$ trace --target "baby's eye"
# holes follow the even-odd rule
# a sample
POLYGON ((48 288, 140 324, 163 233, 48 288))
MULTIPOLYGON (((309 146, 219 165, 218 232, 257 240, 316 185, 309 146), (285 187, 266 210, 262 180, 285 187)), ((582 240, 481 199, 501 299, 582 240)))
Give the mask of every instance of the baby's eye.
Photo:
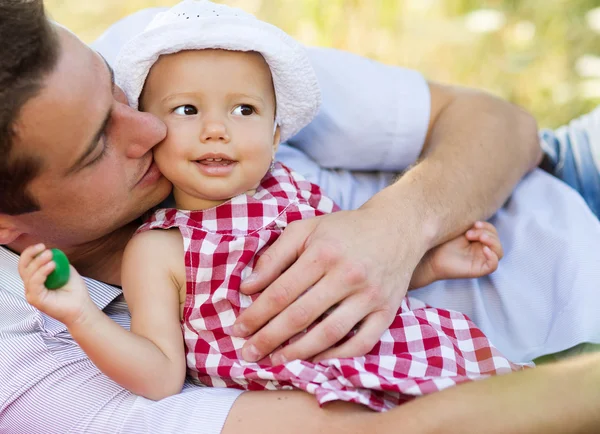
POLYGON ((183 105, 175 108, 173 111, 176 114, 186 116, 196 115, 198 112, 196 107, 192 105, 183 105))
POLYGON ((256 113, 256 111, 254 107, 250 105, 242 104, 236 107, 235 107, 232 113, 235 115, 248 116, 252 115, 252 114, 256 113))

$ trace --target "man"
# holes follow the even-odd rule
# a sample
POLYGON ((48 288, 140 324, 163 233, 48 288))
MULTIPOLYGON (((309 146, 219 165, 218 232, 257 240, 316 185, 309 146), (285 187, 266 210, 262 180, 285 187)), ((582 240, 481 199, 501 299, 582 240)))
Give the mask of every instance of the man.
MULTIPOLYGON (((515 414, 524 409, 510 400, 518 384, 546 385, 521 392, 520 399, 540 399, 562 391, 574 375, 580 376, 581 386, 568 409, 551 412, 553 424, 565 415, 575 418, 583 430, 596 420, 583 404, 596 392, 589 385, 597 379, 596 359, 584 359, 559 370, 550 368, 466 386, 416 401, 382 415, 373 415, 351 405, 336 404, 319 411, 311 397, 298 392, 254 392, 188 387, 181 394, 157 403, 134 397, 101 375, 73 342, 63 326, 27 305, 16 272, 17 253, 39 241, 64 249, 83 275, 118 285, 120 255, 141 214, 167 196, 170 187, 152 165, 151 148, 165 137, 165 126, 149 115, 129 109, 104 60, 64 29, 47 23, 40 1, 0 2, 0 52, 1 148, 0 243, 8 247, 0 249, 0 385, 0 426, 11 432, 199 432, 295 432, 316 432, 327 426, 332 430, 362 432, 377 425, 377 433, 403 425, 408 431, 449 428, 449 424, 469 421, 473 430, 496 420, 502 429, 544 427, 549 403, 537 408, 533 419, 509 418, 493 412, 494 404, 515 414), (501 389, 490 410, 483 412, 481 396, 501 389), (548 377, 557 374, 556 383, 548 384, 548 377)), ((264 300, 240 322, 250 333, 275 316, 271 323, 248 341, 248 359, 271 351, 282 340, 335 304, 340 304, 331 320, 278 357, 309 357, 327 350, 349 329, 362 321, 360 336, 328 353, 338 355, 363 353, 382 332, 403 297, 414 267, 427 250, 465 229, 472 221, 487 217, 502 204, 520 177, 539 162, 540 154, 532 118, 508 104, 479 93, 425 83, 418 74, 380 66, 339 53, 315 51, 314 60, 322 78, 339 68, 335 79, 343 89, 357 89, 356 80, 366 74, 373 84, 393 86, 377 94, 372 87, 350 104, 345 93, 346 112, 336 112, 336 90, 324 83, 325 107, 316 123, 302 134, 311 145, 339 127, 340 115, 350 137, 360 131, 359 140, 344 142, 344 153, 353 157, 351 168, 372 169, 380 165, 395 171, 413 162, 419 152, 424 160, 356 211, 343 212, 297 226, 267 253, 254 282, 245 282, 248 293, 259 289, 287 269, 260 297, 264 300), (315 282, 310 296, 296 297, 315 282), (376 106, 365 95, 381 97, 376 106), (398 104, 401 96, 414 104, 398 104), (359 130, 349 128, 361 120, 359 130)), ((354 205, 392 180, 386 173, 355 175, 347 172, 323 171, 300 152, 287 147, 281 158, 321 182, 340 201, 354 205), (363 194, 351 194, 339 184, 346 176, 363 194)), ((128 315, 117 288, 89 279, 88 286, 95 303, 120 324, 128 327, 128 315)))

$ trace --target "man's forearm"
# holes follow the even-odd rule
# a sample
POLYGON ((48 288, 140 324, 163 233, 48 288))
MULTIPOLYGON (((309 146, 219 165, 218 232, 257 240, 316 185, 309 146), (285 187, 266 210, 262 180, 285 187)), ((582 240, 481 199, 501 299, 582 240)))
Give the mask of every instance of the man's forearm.
POLYGON ((536 122, 528 113, 504 101, 476 91, 448 88, 432 84, 432 115, 428 137, 420 161, 394 184, 381 193, 381 198, 374 197, 373 202, 381 199, 381 204, 402 201, 402 212, 415 212, 415 220, 420 222, 423 235, 433 247, 459 234, 475 221, 488 219, 506 200, 517 183, 528 171, 537 166, 541 158, 536 122))
MULTIPOLYGON (((600 424, 600 354, 593 354, 534 369, 462 385, 407 403, 400 408, 417 428, 418 433, 473 434, 536 433, 551 434, 588 433, 597 432, 600 424)), ((397 432, 392 423, 398 420, 398 415, 394 415, 393 410, 383 415, 373 426, 372 432, 385 433, 397 432)))
POLYGON ((276 433, 284 431, 291 433, 359 433, 374 432, 382 434, 403 432, 416 434, 453 433, 463 434, 526 433, 562 434, 596 432, 600 422, 600 353, 538 368, 461 385, 417 399, 382 414, 370 412, 364 407, 343 402, 330 403, 320 410, 314 397, 297 391, 251 392, 243 394, 233 406, 222 433, 236 433, 242 431, 249 433, 276 433))

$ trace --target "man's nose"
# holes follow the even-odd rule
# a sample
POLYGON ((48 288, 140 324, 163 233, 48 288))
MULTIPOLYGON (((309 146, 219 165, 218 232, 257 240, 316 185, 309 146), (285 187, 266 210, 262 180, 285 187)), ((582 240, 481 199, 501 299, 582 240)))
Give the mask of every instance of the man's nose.
POLYGON ((142 157, 156 145, 166 138, 167 130, 166 125, 158 118, 150 113, 140 112, 124 104, 120 104, 115 109, 113 116, 117 137, 116 139, 120 141, 119 145, 125 149, 127 158, 137 159, 142 157))
POLYGON ((216 119, 206 119, 202 127, 200 140, 204 143, 215 141, 219 141, 227 143, 230 139, 225 123, 223 121, 216 119))

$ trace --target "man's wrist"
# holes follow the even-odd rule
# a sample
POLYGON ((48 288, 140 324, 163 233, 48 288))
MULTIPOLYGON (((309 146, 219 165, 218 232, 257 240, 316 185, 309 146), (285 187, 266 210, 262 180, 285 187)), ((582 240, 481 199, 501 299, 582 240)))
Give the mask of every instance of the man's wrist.
POLYGON ((380 192, 368 201, 362 208, 369 209, 376 209, 379 213, 383 213, 387 219, 392 220, 390 227, 394 227, 394 222, 402 222, 402 227, 397 227, 404 241, 412 241, 412 248, 419 252, 419 259, 428 251, 444 241, 442 231, 442 218, 431 205, 428 193, 419 172, 412 170, 405 174, 394 183, 380 192))

